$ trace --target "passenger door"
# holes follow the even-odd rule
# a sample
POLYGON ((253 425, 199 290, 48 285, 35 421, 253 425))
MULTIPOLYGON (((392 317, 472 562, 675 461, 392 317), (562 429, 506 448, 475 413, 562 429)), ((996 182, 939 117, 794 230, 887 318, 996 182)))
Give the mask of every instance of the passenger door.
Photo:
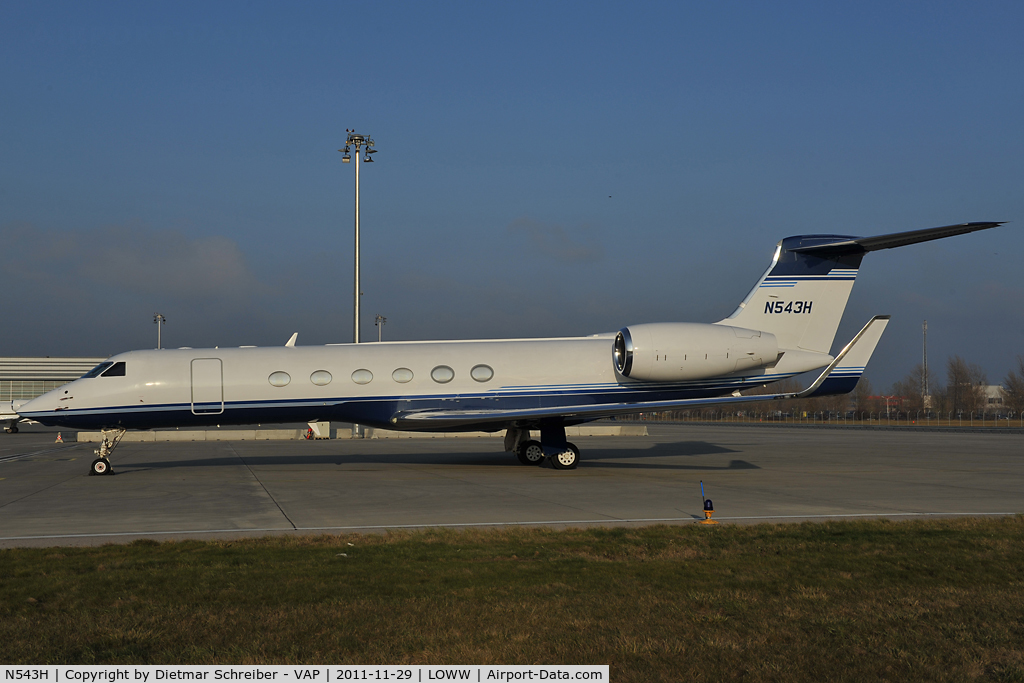
POLYGON ((191 383, 192 413, 198 415, 210 415, 224 413, 222 360, 218 358, 199 358, 191 361, 191 383))

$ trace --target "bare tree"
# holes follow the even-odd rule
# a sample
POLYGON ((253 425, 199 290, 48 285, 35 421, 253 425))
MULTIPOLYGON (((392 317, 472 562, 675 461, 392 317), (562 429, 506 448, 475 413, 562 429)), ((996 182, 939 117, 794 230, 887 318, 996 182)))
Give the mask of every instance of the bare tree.
POLYGON ((1004 389, 1006 396, 1006 407, 1018 414, 1024 413, 1024 356, 1018 356, 1017 359, 1018 366, 1016 370, 1011 370, 1004 380, 1004 389))
MULTIPOLYGON (((796 380, 790 378, 779 382, 755 387, 744 392, 745 395, 760 395, 780 393, 794 393, 799 391, 801 387, 796 380)), ((752 404, 743 404, 746 409, 771 413, 777 411, 788 412, 796 410, 793 405, 796 401, 778 399, 752 404)))
POLYGON ((848 408, 850 401, 850 394, 838 394, 840 395, 825 396, 820 398, 820 410, 829 413, 842 415, 848 408))
POLYGON ((953 355, 947 362, 947 385, 946 392, 948 409, 956 413, 968 413, 981 410, 985 404, 985 387, 987 380, 984 372, 977 364, 969 363, 957 355, 953 355))
MULTIPOLYGON (((919 363, 902 379, 893 384, 891 390, 892 394, 902 399, 900 403, 902 410, 910 412, 924 410, 926 407, 924 393, 924 370, 923 365, 919 363)), ((929 387, 935 387, 935 381, 930 370, 929 372, 928 383, 929 387)))
POLYGON ((869 380, 862 376, 859 380, 852 394, 852 400, 855 412, 871 412, 877 410, 874 400, 870 399, 873 393, 873 388, 869 380))

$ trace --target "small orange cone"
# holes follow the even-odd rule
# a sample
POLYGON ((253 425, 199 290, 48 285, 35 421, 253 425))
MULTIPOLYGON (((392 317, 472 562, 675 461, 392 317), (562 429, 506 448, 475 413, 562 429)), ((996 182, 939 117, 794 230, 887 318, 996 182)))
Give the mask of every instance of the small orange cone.
POLYGON ((63 440, 60 432, 58 432, 57 439, 56 437, 55 443, 63 443, 63 440))

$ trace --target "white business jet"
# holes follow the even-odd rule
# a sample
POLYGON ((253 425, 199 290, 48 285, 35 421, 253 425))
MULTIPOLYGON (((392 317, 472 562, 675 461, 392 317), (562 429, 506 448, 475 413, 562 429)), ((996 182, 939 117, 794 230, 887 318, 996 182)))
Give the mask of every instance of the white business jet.
POLYGON ((415 431, 506 430, 504 444, 524 464, 550 463, 556 469, 575 469, 580 451, 566 440, 565 427, 611 416, 711 404, 726 404, 849 393, 857 383, 890 317, 875 316, 833 357, 830 351, 864 253, 998 227, 999 222, 977 222, 866 238, 832 235, 805 235, 786 238, 777 244, 771 265, 731 316, 715 323, 661 323, 630 325, 616 332, 583 337, 500 340, 389 342, 297 347, 292 337, 287 346, 133 351, 113 356, 80 378, 16 408, 20 416, 47 425, 104 431, 91 474, 111 473, 109 457, 127 429, 283 422, 342 421, 389 429, 415 431), (802 392, 749 396, 739 393, 824 367, 824 371, 802 392), (539 430, 540 442, 530 439, 530 429, 539 430))

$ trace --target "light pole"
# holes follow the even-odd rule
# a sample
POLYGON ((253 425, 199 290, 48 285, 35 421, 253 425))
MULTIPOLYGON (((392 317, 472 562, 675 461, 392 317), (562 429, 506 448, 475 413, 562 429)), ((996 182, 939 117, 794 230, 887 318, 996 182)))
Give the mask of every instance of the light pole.
POLYGON ((377 152, 373 148, 374 142, 371 137, 358 134, 353 130, 346 129, 347 137, 345 148, 337 151, 343 152, 343 163, 350 163, 352 158, 350 147, 355 147, 355 206, 354 281, 354 343, 358 344, 360 340, 360 203, 359 178, 360 149, 365 146, 363 162, 369 163, 373 161, 371 155, 377 152))
MULTIPOLYGON (((357 345, 360 341, 360 203, 359 180, 360 149, 365 146, 363 161, 369 163, 373 161, 371 155, 377 152, 373 148, 374 142, 371 137, 355 133, 354 130, 346 129, 347 136, 345 148, 337 151, 343 152, 343 163, 350 163, 352 158, 350 147, 355 147, 355 187, 354 222, 355 230, 354 253, 354 311, 353 342, 357 345)), ((353 423, 352 428, 352 436, 360 439, 363 435, 360 425, 353 423)))
POLYGON ((382 330, 383 326, 386 322, 386 317, 377 314, 375 317, 375 324, 378 328, 378 342, 382 342, 382 330))
POLYGON ((154 316, 153 321, 158 327, 158 349, 162 348, 161 347, 161 329, 162 325, 166 323, 166 318, 162 314, 156 313, 154 316))

